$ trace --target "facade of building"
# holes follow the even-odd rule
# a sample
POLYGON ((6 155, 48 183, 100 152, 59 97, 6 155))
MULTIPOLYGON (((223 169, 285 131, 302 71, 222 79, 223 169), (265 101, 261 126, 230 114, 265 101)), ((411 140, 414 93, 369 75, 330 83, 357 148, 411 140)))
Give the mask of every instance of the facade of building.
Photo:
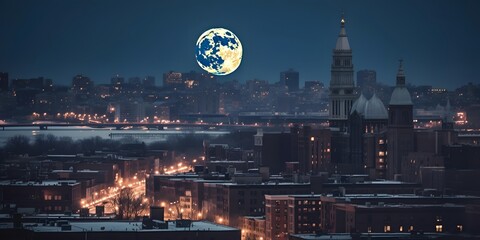
POLYGON ((35 182, 29 181, 6 181, 0 182, 0 202, 4 208, 10 208, 13 206, 17 208, 29 208, 33 209, 37 212, 46 213, 52 213, 75 212, 80 209, 82 193, 81 190, 81 184, 74 180, 54 181, 39 181, 35 182))
POLYGON ((88 77, 81 75, 76 75, 72 80, 72 87, 71 87, 74 98, 77 101, 83 101, 87 100, 93 95, 94 83, 88 77))
POLYGON ((171 71, 167 73, 164 73, 163 78, 163 87, 172 88, 178 87, 182 87, 184 84, 182 76, 182 73, 178 72, 171 71))
POLYGON ((321 228, 321 206, 320 195, 309 194, 311 195, 290 195, 288 199, 288 234, 309 233, 316 233, 320 232, 321 228))
POLYGON ((299 90, 299 72, 292 69, 288 69, 290 70, 282 72, 280 74, 280 84, 287 87, 289 92, 294 92, 299 90))
POLYGON ((242 222, 241 218, 244 216, 263 216, 265 213, 265 195, 284 194, 307 194, 310 190, 310 184, 284 183, 241 184, 231 183, 205 183, 204 187, 205 191, 203 206, 206 213, 204 213, 207 220, 235 227, 240 227, 242 222))
POLYGON ((288 205, 289 195, 265 195, 265 203, 266 233, 265 231, 266 240, 286 240, 288 237, 288 225, 289 203, 288 205))
POLYGON ((266 224, 265 218, 264 216, 254 217, 250 216, 246 216, 244 217, 243 218, 243 225, 241 229, 242 236, 242 240, 262 240, 266 239, 266 234, 265 236, 266 230, 265 226, 266 224))
POLYGON ((299 194, 295 195, 265 195, 265 202, 266 230, 265 234, 267 240, 286 240, 290 234, 309 233, 314 233, 319 232, 321 228, 320 219, 321 204, 320 195, 302 195, 299 194))
POLYGON ((370 98, 373 94, 375 90, 376 82, 376 71, 374 70, 370 70, 364 69, 366 70, 361 70, 357 72, 357 87, 359 88, 360 92, 364 94, 367 98, 370 98))
POLYGON ((435 195, 428 194, 420 195, 406 194, 402 195, 380 194, 348 194, 341 196, 321 196, 321 218, 322 230, 329 233, 356 232, 403 232, 408 231, 443 232, 451 232, 476 231, 473 229, 466 229, 465 226, 469 224, 466 220, 466 216, 465 205, 478 204, 480 198, 471 196, 443 195, 435 195))
POLYGON ((330 96, 330 126, 340 128, 340 130, 346 129, 346 123, 352 107, 355 98, 354 89, 355 85, 353 75, 354 74, 352 58, 352 50, 350 47, 345 28, 345 20, 342 16, 341 23, 341 30, 337 40, 336 45, 333 51, 333 59, 331 67, 330 96))
POLYGON ((405 75, 402 61, 400 61, 400 66, 397 75, 396 82, 396 86, 392 94, 388 111, 389 116, 388 120, 387 147, 387 179, 394 179, 401 176, 401 172, 402 161, 405 161, 407 154, 413 151, 413 109, 413 105, 410 94, 405 84, 405 75))

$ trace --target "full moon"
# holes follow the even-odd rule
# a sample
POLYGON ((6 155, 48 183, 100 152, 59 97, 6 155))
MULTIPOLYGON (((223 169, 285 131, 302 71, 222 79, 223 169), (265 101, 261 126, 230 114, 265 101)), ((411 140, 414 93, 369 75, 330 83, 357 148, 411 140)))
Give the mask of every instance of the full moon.
POLYGON ((201 68, 210 73, 216 75, 227 75, 235 71, 240 65, 242 58, 243 49, 240 41, 236 35, 228 29, 220 28, 213 28, 204 32, 198 39, 196 45, 196 51, 195 55, 198 63, 201 68))

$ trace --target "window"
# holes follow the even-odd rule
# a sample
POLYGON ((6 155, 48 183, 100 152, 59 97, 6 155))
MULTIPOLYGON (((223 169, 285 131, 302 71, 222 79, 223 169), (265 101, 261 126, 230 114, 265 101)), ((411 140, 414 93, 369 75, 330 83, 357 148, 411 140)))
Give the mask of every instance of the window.
POLYGON ((367 232, 370 233, 372 232, 372 227, 369 226, 367 229, 367 232))
POLYGON ((456 226, 457 232, 463 232, 463 225, 460 224, 456 226))
POLYGON ((409 231, 413 231, 414 230, 414 226, 412 224, 409 228, 409 231))
POLYGON ((62 200, 62 196, 60 195, 55 195, 54 198, 54 200, 62 200))
POLYGON ((399 229, 400 232, 403 232, 403 226, 400 226, 399 229))
POLYGON ((45 195, 44 198, 46 200, 52 200, 52 195, 45 195))
POLYGON ((390 232, 391 232, 391 226, 389 225, 385 225, 384 228, 384 232, 387 232, 385 233, 390 232))
POLYGON ((438 223, 435 227, 435 231, 438 232, 443 232, 443 225, 439 224, 438 223))

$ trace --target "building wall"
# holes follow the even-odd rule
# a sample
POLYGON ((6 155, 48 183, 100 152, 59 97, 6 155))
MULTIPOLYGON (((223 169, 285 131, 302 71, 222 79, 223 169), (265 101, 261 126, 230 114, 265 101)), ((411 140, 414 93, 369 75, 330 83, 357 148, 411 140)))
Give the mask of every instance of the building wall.
POLYGON ((374 233, 389 232, 393 233, 398 232, 422 231, 429 232, 459 232, 464 231, 466 226, 465 215, 465 210, 464 206, 456 205, 396 205, 370 206, 362 206, 350 204, 340 204, 336 208, 337 213, 345 215, 344 224, 333 230, 334 233, 349 232, 370 232, 374 233))
POLYGON ((265 195, 265 205, 266 227, 266 233, 265 231, 266 240, 286 240, 288 235, 288 199, 289 199, 288 195, 265 195))
POLYGON ((288 234, 316 233, 320 231, 321 227, 321 218, 320 220, 321 212, 321 202, 319 196, 311 195, 313 196, 300 196, 290 195, 288 201, 288 234))
POLYGON ((42 213, 62 213, 66 211, 70 211, 74 212, 80 210, 81 198, 81 186, 79 183, 67 184, 69 183, 54 185, 44 185, 40 183, 33 183, 27 184, 14 184, 0 185, 0 201, 2 205, 7 206, 14 203, 19 208, 33 208, 42 213))

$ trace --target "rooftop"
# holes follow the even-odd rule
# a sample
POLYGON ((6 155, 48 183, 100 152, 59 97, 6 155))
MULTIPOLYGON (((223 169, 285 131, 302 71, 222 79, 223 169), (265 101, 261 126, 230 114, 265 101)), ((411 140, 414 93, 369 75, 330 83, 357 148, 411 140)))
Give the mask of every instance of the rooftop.
MULTIPOLYGON (((359 235, 358 239, 471 239, 475 237, 467 234, 460 234, 438 233, 422 233, 421 236, 412 236, 412 233, 363 233, 359 235)), ((331 233, 329 234, 294 234, 290 235, 295 239, 314 240, 331 240, 329 239, 338 240, 349 240, 354 239, 350 233, 331 233)))
POLYGON ((453 195, 433 196, 429 195, 427 196, 411 194, 346 194, 343 196, 335 196, 331 194, 327 194, 329 195, 321 196, 323 197, 341 199, 346 199, 344 200, 351 199, 370 199, 374 198, 379 200, 383 198, 384 199, 394 198, 398 199, 427 198, 432 198, 453 199, 480 199, 480 197, 463 195, 453 195))
MULTIPOLYGON (((71 230, 66 230, 70 232, 84 232, 88 231, 93 232, 132 232, 143 232, 166 231, 234 231, 238 229, 205 221, 193 221, 190 228, 180 227, 177 228, 174 221, 168 221, 168 229, 142 229, 142 221, 112 221, 104 222, 92 221, 90 222, 68 222, 71 226, 71 230)), ((24 228, 37 232, 61 232, 62 230, 60 226, 45 226, 41 224, 31 223, 24 223, 24 228)), ((5 224, 0 226, 0 229, 12 227, 14 226, 5 224)))
POLYGON ((0 185, 5 186, 66 186, 64 185, 73 186, 81 183, 76 182, 76 180, 57 180, 35 181, 21 181, 9 180, 5 181, 0 181, 0 185))

